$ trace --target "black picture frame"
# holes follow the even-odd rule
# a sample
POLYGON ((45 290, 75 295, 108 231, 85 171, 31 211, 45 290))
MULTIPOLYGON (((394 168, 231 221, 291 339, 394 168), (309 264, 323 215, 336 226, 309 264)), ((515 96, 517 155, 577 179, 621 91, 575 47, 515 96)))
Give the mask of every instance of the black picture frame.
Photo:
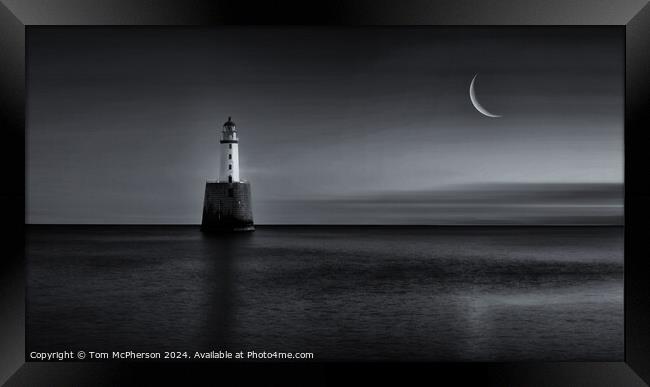
POLYGON ((183 385, 197 376, 217 383, 233 376, 240 382, 312 385, 404 381, 432 384, 440 380, 453 380, 454 385, 535 386, 641 386, 650 382, 650 250, 645 225, 650 217, 650 180, 645 169, 646 146, 650 144, 649 120, 650 110, 650 8, 645 0, 583 0, 561 1, 510 0, 504 1, 458 0, 431 1, 423 0, 360 0, 270 1, 255 3, 248 1, 172 0, 105 0, 101 1, 57 0, 0 0, 0 107, 2 188, 0 201, 2 218, 0 273, 0 382, 9 385, 150 385, 157 381, 183 385), (625 29, 625 292, 625 362, 593 363, 560 362, 550 363, 280 363, 95 363, 83 362, 47 363, 25 362, 25 181, 25 132, 26 122, 25 61, 26 27, 39 25, 261 25, 536 25, 613 25, 625 29))

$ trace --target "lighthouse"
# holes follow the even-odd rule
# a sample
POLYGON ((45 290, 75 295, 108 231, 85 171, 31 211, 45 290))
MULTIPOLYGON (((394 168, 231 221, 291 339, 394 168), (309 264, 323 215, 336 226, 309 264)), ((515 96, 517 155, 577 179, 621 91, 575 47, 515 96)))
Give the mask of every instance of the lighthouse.
POLYGON ((251 203, 251 192, 250 183, 240 178, 239 157, 239 140, 236 125, 230 116, 222 128, 219 141, 220 147, 220 156, 218 181, 206 182, 201 230, 206 231, 226 232, 237 231, 253 231, 254 227, 251 203))
POLYGON ((239 172, 239 154, 237 133, 235 124, 229 116, 228 121, 224 123, 220 141, 220 162, 219 181, 231 183, 240 181, 239 172))

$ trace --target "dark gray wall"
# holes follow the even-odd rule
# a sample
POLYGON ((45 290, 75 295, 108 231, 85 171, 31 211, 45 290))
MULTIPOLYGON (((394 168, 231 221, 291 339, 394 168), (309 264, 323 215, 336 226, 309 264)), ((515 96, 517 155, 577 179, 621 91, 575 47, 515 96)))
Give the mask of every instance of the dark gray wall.
POLYGON ((251 188, 249 183, 221 183, 211 182, 206 184, 202 220, 201 222, 202 230, 209 231, 209 229, 226 229, 228 230, 249 228, 254 225, 254 219, 251 204, 251 188))

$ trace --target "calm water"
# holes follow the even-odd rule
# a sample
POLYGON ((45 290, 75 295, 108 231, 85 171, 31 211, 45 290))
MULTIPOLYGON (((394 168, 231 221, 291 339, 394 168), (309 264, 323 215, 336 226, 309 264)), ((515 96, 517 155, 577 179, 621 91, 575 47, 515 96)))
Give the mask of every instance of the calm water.
POLYGON ((263 227, 249 234, 214 237, 202 235, 196 227, 65 227, 30 227, 27 246, 28 268, 27 327, 28 350, 143 351, 249 351, 314 352, 316 360, 404 360, 459 361, 556 360, 623 360, 623 229, 619 227, 513 227, 372 228, 356 227, 263 227))

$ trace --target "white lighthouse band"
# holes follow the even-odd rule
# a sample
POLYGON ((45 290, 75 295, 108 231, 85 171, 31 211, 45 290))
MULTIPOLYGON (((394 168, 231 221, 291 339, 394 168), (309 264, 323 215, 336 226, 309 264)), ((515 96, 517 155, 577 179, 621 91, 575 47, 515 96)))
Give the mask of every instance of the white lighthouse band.
POLYGON ((240 182, 238 139, 236 125, 229 116, 228 121, 224 123, 220 142, 220 155, 219 182, 230 183, 236 183, 240 182))

